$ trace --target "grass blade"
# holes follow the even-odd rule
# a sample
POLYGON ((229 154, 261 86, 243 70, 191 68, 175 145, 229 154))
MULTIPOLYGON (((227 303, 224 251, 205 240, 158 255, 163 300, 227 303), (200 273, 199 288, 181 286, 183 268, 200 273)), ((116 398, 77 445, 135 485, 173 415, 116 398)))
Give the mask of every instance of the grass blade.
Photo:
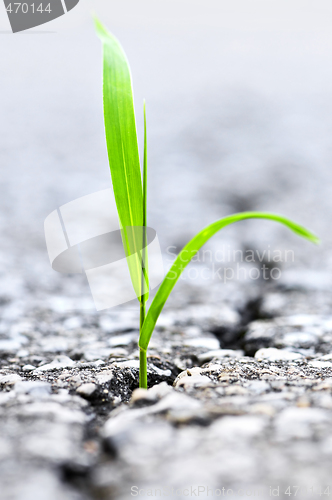
MULTIPOLYGON (((145 320, 146 308, 146 302, 148 299, 149 282, 148 277, 148 263, 147 240, 146 230, 147 224, 147 140, 146 117, 146 113, 145 100, 144 103, 144 145, 143 168, 143 239, 142 262, 142 287, 140 307, 140 334, 145 320)), ((141 349, 140 348, 139 355, 140 359, 139 382, 139 388, 147 388, 147 364, 146 351, 141 349)))
POLYGON ((143 167, 143 234, 142 269, 142 296, 144 303, 148 300, 149 296, 148 257, 147 244, 147 235, 146 231, 147 225, 147 135, 146 114, 146 110, 145 99, 144 101, 143 109, 144 115, 144 144, 143 167))
POLYGON ((266 219, 282 223, 298 235, 314 243, 319 243, 319 239, 305 228, 282 216, 268 213, 254 212, 244 212, 237 214, 231 215, 215 222, 205 228, 201 231, 191 240, 187 244, 181 251, 175 260, 160 286, 152 302, 144 322, 139 341, 139 347, 144 350, 147 350, 149 342, 158 318, 171 292, 182 272, 194 256, 209 239, 221 229, 235 222, 247 219, 266 219))
POLYGON ((120 224, 123 242, 132 281, 137 297, 141 298, 141 287, 142 267, 140 251, 142 247, 143 233, 143 196, 135 118, 130 68, 125 54, 118 40, 95 18, 95 27, 103 46, 103 94, 105 127, 108 155, 114 193, 120 224))

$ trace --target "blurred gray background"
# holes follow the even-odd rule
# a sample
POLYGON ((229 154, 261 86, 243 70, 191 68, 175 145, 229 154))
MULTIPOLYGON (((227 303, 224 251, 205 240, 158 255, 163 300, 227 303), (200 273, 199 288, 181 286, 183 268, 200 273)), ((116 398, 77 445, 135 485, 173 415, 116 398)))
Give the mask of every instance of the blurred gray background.
MULTIPOLYGON (((318 248, 297 238, 276 224, 256 221, 242 223, 226 230, 210 243, 210 249, 227 244, 237 248, 295 249, 294 269, 314 270, 312 277, 329 287, 331 274, 332 156, 331 138, 332 134, 332 6, 329 1, 261 0, 153 0, 99 0, 91 5, 100 18, 121 41, 131 63, 140 145, 142 141, 142 100, 147 101, 149 165, 149 224, 157 230, 164 253, 168 245, 180 247, 202 227, 216 219, 236 211, 259 209, 281 213, 307 226, 319 235, 324 243, 318 248)), ((0 296, 44 301, 52 297, 78 297, 91 300, 85 277, 59 275, 50 268, 44 239, 43 224, 45 217, 57 207, 79 197, 111 186, 104 134, 102 107, 102 60, 100 43, 94 33, 93 24, 86 11, 86 20, 74 29, 44 34, 42 29, 15 35, 0 34, 1 85, 0 102, 0 151, 1 173, 0 220, 1 235, 0 256, 0 296)))

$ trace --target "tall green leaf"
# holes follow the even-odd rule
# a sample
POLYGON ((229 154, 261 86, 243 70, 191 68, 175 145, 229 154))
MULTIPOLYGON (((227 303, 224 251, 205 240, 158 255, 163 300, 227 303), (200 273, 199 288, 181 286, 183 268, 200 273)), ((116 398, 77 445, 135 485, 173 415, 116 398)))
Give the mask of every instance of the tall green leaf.
POLYGON ((95 27, 103 47, 103 93, 105 128, 109 162, 115 199, 119 218, 124 248, 134 289, 138 298, 141 298, 141 284, 142 272, 141 251, 143 244, 143 195, 134 107, 130 68, 125 54, 118 40, 95 18, 95 27))
POLYGON ((178 255, 160 286, 152 302, 143 324, 139 341, 139 347, 144 350, 147 350, 149 342, 158 318, 172 290, 184 269, 199 250, 213 235, 226 226, 238 221, 255 218, 272 220, 284 224, 296 234, 313 242, 318 243, 319 239, 305 228, 297 224, 282 216, 268 213, 254 212, 244 212, 237 214, 231 215, 215 222, 205 228, 196 235, 193 239, 188 242, 178 255))
POLYGON ((143 103, 144 127, 144 144, 143 167, 143 239, 142 262, 142 298, 144 295, 144 301, 147 301, 149 297, 149 279, 148 268, 147 231, 147 137, 146 114, 146 110, 145 99, 143 103))

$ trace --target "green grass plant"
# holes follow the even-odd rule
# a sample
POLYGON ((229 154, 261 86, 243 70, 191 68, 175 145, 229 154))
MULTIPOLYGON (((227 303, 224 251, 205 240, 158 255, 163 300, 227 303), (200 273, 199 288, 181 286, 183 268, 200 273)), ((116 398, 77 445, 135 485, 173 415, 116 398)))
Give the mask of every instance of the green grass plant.
POLYGON ((143 168, 141 173, 136 127, 130 67, 125 54, 118 40, 103 26, 99 20, 95 18, 95 27, 103 47, 103 94, 106 140, 113 187, 124 248, 133 286, 140 304, 140 333, 138 342, 140 357, 139 387, 147 388, 147 350, 158 318, 171 292, 184 269, 199 250, 213 235, 230 224, 247 219, 265 219, 281 223, 298 235, 314 243, 319 243, 318 238, 304 227, 280 215, 261 212, 245 212, 227 216, 207 226, 185 245, 178 255, 162 282, 146 313, 146 305, 149 293, 148 266, 145 229, 147 226, 147 137, 145 103, 144 104, 144 141, 143 168))

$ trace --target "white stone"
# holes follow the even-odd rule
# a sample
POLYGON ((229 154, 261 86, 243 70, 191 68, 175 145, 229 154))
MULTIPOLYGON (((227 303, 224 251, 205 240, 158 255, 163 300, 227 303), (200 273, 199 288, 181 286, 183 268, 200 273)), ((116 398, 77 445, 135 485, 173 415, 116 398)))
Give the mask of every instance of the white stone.
POLYGON ((263 348, 258 350, 255 354, 255 358, 258 360, 275 361, 288 361, 300 359, 304 357, 302 354, 274 348, 263 348))
POLYGON ((308 364, 313 367, 316 368, 324 369, 325 368, 331 369, 332 367, 332 362, 326 361, 312 360, 311 362, 310 360, 308 364))
POLYGON ((172 375, 171 370, 168 369, 164 370, 161 369, 152 364, 149 364, 150 369, 151 369, 160 376, 169 377, 172 375))
POLYGON ((244 355, 244 353, 242 350, 220 349, 215 349, 217 350, 212 350, 199 355, 198 356, 199 361, 202 363, 212 360, 214 358, 221 359, 225 357, 229 357, 236 358, 240 357, 244 355))
POLYGON ((0 377, 0 384, 10 385, 14 385, 17 382, 22 380, 22 377, 17 374, 9 374, 0 377))
POLYGON ((73 367, 76 363, 68 357, 66 356, 57 356, 51 363, 37 367, 34 372, 38 372, 51 371, 57 369, 68 368, 73 367))
POLYGON ((101 366, 105 364, 105 361, 101 360, 102 359, 98 359, 96 360, 91 364, 96 367, 97 367, 101 366))
POLYGON ((103 372, 105 373, 102 372, 97 375, 96 374, 96 378, 99 384, 103 384, 108 382, 111 381, 114 377, 113 373, 108 371, 103 372))
POLYGON ((190 376, 199 375, 201 375, 203 371, 204 370, 200 367, 193 366, 195 367, 187 368, 186 370, 186 374, 190 376))
POLYGON ((89 397, 96 391, 97 387, 94 383, 86 383, 82 385, 75 391, 79 394, 79 395, 87 397, 89 397))
POLYGON ((208 377, 204 375, 194 375, 192 376, 185 376, 181 378, 174 382, 174 387, 180 388, 181 387, 185 389, 189 389, 193 387, 205 387, 213 384, 212 380, 208 377))
POLYGON ((215 350, 219 349, 220 345, 218 340, 215 338, 205 337, 202 337, 198 338, 188 339, 184 341, 184 345, 190 347, 199 347, 206 348, 211 350, 215 350))
POLYGON ((160 382, 162 383, 157 384, 150 388, 147 392, 157 398, 160 399, 173 392, 173 391, 172 387, 165 382, 160 382))
POLYGON ((139 388, 138 388, 133 391, 130 401, 131 404, 134 404, 139 401, 146 400, 154 400, 155 398, 149 396, 148 391, 147 389, 139 388))
POLYGON ((21 381, 16 383, 15 388, 15 392, 18 394, 29 394, 37 397, 44 396, 51 394, 51 386, 48 382, 40 381, 21 381))
POLYGON ((132 368, 139 369, 140 362, 138 361, 140 360, 127 360, 129 361, 118 362, 114 362, 113 361, 112 366, 115 366, 119 368, 132 368))

